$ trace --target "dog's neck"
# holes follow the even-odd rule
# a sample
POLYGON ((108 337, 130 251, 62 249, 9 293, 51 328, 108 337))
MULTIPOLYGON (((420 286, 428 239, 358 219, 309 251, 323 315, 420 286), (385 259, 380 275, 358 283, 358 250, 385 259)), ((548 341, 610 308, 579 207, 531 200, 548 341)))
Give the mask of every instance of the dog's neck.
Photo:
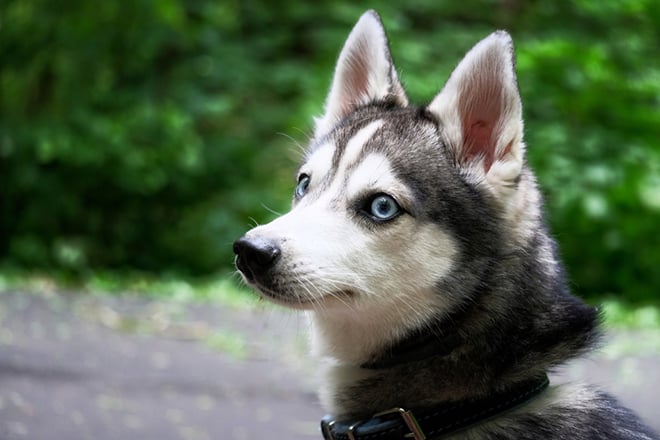
MULTIPOLYGON (((325 315, 311 316, 312 330, 312 347, 314 355, 326 359, 323 384, 321 388, 320 397, 325 408, 336 417, 345 418, 362 417, 379 411, 383 408, 401 405, 395 402, 389 403, 381 402, 376 397, 378 385, 370 386, 373 380, 382 381, 383 388, 388 388, 395 383, 401 383, 403 377, 414 380, 421 371, 421 367, 438 358, 450 355, 460 344, 460 339, 455 332, 442 333, 436 326, 426 326, 424 331, 412 328, 405 333, 399 328, 379 319, 371 323, 364 321, 358 323, 345 320, 332 319, 325 315), (353 388, 367 392, 362 396, 354 393, 353 388), (411 374, 411 368, 417 370, 411 374)), ((458 390, 447 387, 450 392, 443 399, 449 400, 450 395, 459 396, 458 390)), ((440 397, 437 391, 433 392, 433 399, 440 397)), ((411 389, 417 388, 418 384, 411 384, 411 389)), ((467 393, 461 392, 465 397, 469 397, 467 393)))
POLYGON ((312 353, 321 358, 331 358, 334 362, 344 365, 358 366, 371 362, 400 342, 407 341, 411 344, 417 344, 417 335, 439 316, 444 316, 441 303, 435 306, 428 302, 428 307, 414 308, 407 304, 405 299, 391 298, 381 304, 373 304, 368 307, 352 306, 346 309, 312 311, 310 317, 312 332, 312 353))
POLYGON ((361 365, 362 369, 377 370, 392 368, 401 365, 425 360, 432 357, 439 356, 446 356, 461 345, 462 341, 458 333, 449 329, 445 331, 440 330, 437 325, 431 325, 422 329, 415 331, 399 341, 392 344, 390 348, 379 353, 361 365))
POLYGON ((458 313, 437 313, 422 326, 418 320, 403 330, 388 325, 384 319, 368 323, 320 315, 312 316, 313 340, 317 355, 330 358, 320 396, 325 408, 337 418, 367 417, 387 408, 431 406, 444 402, 483 397, 539 375, 585 350, 595 339, 598 316, 597 310, 588 306, 569 294, 563 280, 538 282, 543 273, 521 263, 520 272, 525 274, 514 288, 503 289, 496 282, 484 285, 496 286, 473 297, 470 307, 457 307, 458 313), (554 289, 539 290, 540 286, 554 286, 554 289))

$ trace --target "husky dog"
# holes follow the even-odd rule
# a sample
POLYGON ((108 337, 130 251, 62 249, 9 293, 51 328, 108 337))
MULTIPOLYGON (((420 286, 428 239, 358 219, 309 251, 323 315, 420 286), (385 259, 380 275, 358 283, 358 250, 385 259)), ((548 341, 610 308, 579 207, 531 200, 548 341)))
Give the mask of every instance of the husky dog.
POLYGON ((410 105, 392 62, 385 32, 377 14, 370 10, 359 19, 340 54, 323 116, 316 120, 314 136, 298 172, 292 211, 268 224, 256 227, 234 243, 237 266, 246 282, 274 303, 310 311, 313 352, 328 361, 320 397, 329 414, 321 424, 326 439, 454 438, 483 439, 658 439, 632 412, 620 406, 613 397, 584 384, 548 385, 546 372, 590 348, 598 340, 598 311, 571 295, 555 247, 543 219, 540 192, 525 158, 521 102, 517 86, 511 37, 504 31, 494 32, 471 49, 429 105, 410 105))

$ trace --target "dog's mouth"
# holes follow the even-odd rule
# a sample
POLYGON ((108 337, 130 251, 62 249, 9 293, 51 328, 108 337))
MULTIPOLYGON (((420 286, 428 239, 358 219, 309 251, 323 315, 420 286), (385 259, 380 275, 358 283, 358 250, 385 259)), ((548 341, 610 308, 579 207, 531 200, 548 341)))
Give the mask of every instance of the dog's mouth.
POLYGON ((325 309, 329 305, 334 303, 350 307, 349 303, 356 295, 355 291, 347 290, 342 290, 325 293, 312 294, 308 292, 302 294, 279 290, 261 285, 252 285, 259 293, 261 297, 276 304, 291 308, 304 310, 325 309))

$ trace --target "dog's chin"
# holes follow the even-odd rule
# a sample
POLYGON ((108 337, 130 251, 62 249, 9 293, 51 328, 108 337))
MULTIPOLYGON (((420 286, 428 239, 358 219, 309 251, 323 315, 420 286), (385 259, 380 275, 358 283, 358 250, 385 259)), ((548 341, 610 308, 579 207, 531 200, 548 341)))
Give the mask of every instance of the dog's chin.
POLYGON ((350 302, 356 294, 351 291, 345 291, 333 292, 316 296, 312 296, 306 295, 303 297, 293 294, 278 291, 260 286, 253 286, 259 293, 262 298, 268 301, 284 307, 301 310, 325 310, 334 305, 346 307, 350 307, 350 302))

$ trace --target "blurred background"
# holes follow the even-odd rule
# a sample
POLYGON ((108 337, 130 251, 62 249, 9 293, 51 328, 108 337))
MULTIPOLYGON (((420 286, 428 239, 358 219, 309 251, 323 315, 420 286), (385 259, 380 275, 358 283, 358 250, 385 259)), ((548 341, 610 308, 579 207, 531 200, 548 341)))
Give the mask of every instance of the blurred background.
POLYGON ((656 0, 410 0, 405 2, 348 0, 105 0, 0 0, 0 438, 77 439, 155 438, 169 440, 277 438, 318 439, 317 364, 306 357, 305 322, 297 315, 272 307, 261 307, 238 285, 233 266, 232 243, 254 224, 268 221, 289 207, 298 160, 311 132, 313 115, 320 115, 339 51, 357 18, 368 8, 378 9, 389 35, 398 71, 413 102, 430 102, 466 51, 495 29, 507 29, 515 40, 529 161, 537 173, 546 201, 547 219, 560 245, 574 292, 603 307, 609 338, 594 356, 566 367, 553 380, 584 380, 602 384, 660 429, 657 413, 660 384, 660 51, 660 3, 656 0))
POLYGON ((190 278, 230 276, 233 271, 232 241, 256 222, 265 222, 288 208, 296 163, 311 131, 313 115, 320 115, 337 55, 351 27, 366 8, 379 10, 391 39, 393 56, 411 99, 422 104, 437 93, 460 58, 473 44, 497 28, 508 29, 516 42, 517 68, 524 107, 529 160, 537 173, 547 201, 548 222, 559 243, 575 292, 589 298, 613 297, 641 303, 656 300, 660 287, 660 5, 656 0, 578 0, 571 2, 491 0, 380 2, 321 0, 313 2, 250 0, 176 0, 90 1, 6 0, 0 4, 0 262, 4 273, 47 273, 77 281, 101 272, 190 278))

